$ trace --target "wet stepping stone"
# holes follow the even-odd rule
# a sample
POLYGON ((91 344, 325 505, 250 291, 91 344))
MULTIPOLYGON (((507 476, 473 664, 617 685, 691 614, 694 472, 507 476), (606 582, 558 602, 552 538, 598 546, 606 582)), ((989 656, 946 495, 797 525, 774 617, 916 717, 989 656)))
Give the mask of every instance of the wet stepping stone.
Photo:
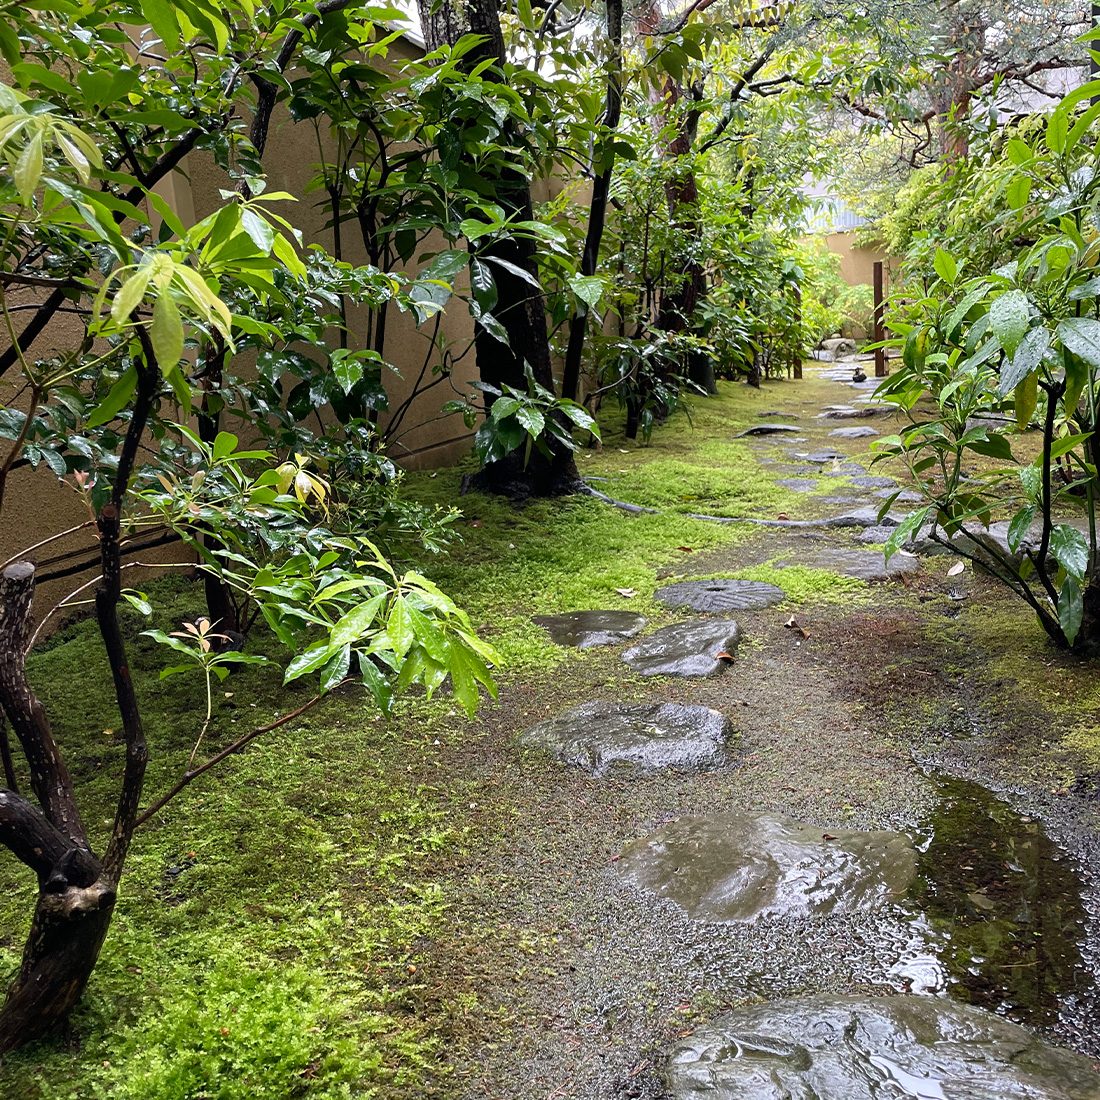
POLYGON ((720 653, 733 654, 741 638, 741 629, 735 620, 703 620, 677 623, 661 629, 643 639, 623 653, 622 659, 634 669, 644 675, 665 675, 689 678, 711 677, 719 674, 728 662, 716 656, 720 653))
POLYGON ((792 452, 792 457, 808 463, 823 464, 846 457, 842 454, 834 450, 824 450, 820 451, 807 453, 799 452, 792 452))
POLYGON ((778 1100, 782 1097, 833 1100, 1094 1100, 1100 1097, 1100 1078, 1089 1059, 1043 1042, 1023 1028, 984 1010, 936 997, 898 995, 874 998, 847 995, 822 995, 776 1001, 730 1012, 693 1032, 674 1048, 665 1077, 672 1100, 778 1100))
POLYGON ((655 599, 668 607, 687 607, 698 612, 720 612, 744 610, 759 610, 782 602, 787 596, 782 589, 766 583, 743 580, 699 580, 677 583, 655 591, 655 599))
POLYGON ((883 489, 897 486, 896 480, 891 478, 875 476, 854 476, 850 478, 851 483, 857 487, 869 489, 883 489))
POLYGON ((787 478, 785 479, 777 479, 775 483, 780 486, 790 489, 797 492, 811 492, 816 489, 819 483, 817 480, 809 478, 787 478))
POLYGON ((856 478, 867 475, 865 468, 857 463, 845 463, 828 472, 833 476, 847 476, 853 479, 854 484, 856 478))
POLYGON ((639 614, 618 610, 583 611, 554 616, 533 616, 532 621, 548 631, 553 642, 559 645, 583 648, 616 644, 637 635, 645 625, 646 619, 639 614))
POLYGON ((865 528, 879 526, 895 527, 900 523, 903 516, 891 512, 879 519, 879 511, 877 507, 868 506, 856 509, 844 514, 823 521, 823 526, 838 527, 860 527, 865 528))
MULTIPOLYGON (((897 502, 918 502, 924 499, 921 493, 910 490, 903 490, 894 497, 897 502)), ((885 488, 873 493, 872 496, 883 499, 894 496, 893 490, 885 488)))
POLYGON ((800 414, 793 412, 778 410, 767 410, 756 413, 759 418, 770 417, 785 417, 789 419, 801 419, 800 414))
POLYGON ((870 911, 907 890, 916 872, 916 853, 908 838, 898 832, 831 830, 766 813, 733 813, 675 820, 625 848, 615 866, 626 882, 669 899, 697 920, 715 923, 746 922, 762 916, 790 917, 870 911))
POLYGON ((755 425, 737 434, 734 438, 738 439, 749 436, 759 436, 786 433, 796 433, 801 430, 798 426, 776 423, 765 423, 763 424, 755 425))
MULTIPOLYGON (((895 554, 887 564, 883 554, 875 551, 822 548, 798 553, 797 557, 776 564, 780 568, 797 565, 827 570, 868 581, 883 581, 902 574, 917 571, 919 566, 915 558, 910 556, 900 557, 895 554)), ((893 532, 893 528, 875 529, 886 531, 886 537, 880 540, 885 542, 893 532)))
POLYGON ((578 767, 599 778, 613 769, 644 775, 670 768, 689 771, 712 770, 726 762, 725 743, 734 732, 731 724, 720 712, 701 706, 666 703, 654 704, 624 704, 607 701, 594 701, 572 708, 556 718, 535 725, 520 735, 520 745, 548 750, 559 762, 578 767))
POLYGON ((854 439, 875 437, 880 434, 878 431, 868 426, 853 426, 834 429, 828 433, 830 437, 835 437, 847 439, 854 439))
POLYGON ((869 544, 878 545, 885 544, 894 534, 895 528, 883 525, 875 525, 864 529, 857 537, 857 541, 864 544, 869 544))

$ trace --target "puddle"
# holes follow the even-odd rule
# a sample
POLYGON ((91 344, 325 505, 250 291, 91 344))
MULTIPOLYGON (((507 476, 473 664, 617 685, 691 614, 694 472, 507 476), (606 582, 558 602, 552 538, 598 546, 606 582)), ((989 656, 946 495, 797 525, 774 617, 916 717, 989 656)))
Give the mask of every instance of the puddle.
POLYGON ((1049 838, 1037 820, 1018 813, 979 784, 952 778, 939 778, 940 802, 928 823, 926 843, 918 844, 917 877, 908 897, 923 910, 913 929, 922 947, 893 968, 897 984, 914 992, 948 992, 954 999, 993 1010, 1017 1022, 1040 1028, 1055 1028, 1069 1003, 1076 1018, 1087 1005, 1087 1015, 1095 1018, 1095 984, 1082 953, 1088 918, 1082 900, 1082 885, 1072 859, 1049 838))

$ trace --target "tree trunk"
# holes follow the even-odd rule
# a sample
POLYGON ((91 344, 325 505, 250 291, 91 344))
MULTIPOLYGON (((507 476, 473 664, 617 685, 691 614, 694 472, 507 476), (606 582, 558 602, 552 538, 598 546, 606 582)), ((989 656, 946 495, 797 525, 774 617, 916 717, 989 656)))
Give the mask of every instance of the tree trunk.
MULTIPOLYGON (((498 300, 492 312, 508 334, 508 346, 475 323, 475 345, 480 380, 500 389, 503 384, 524 392, 528 387, 525 368, 529 366, 534 380, 552 394, 555 390, 543 293, 518 275, 497 264, 491 264, 498 300)), ((464 6, 450 1, 418 0, 418 8, 429 51, 455 44, 464 33, 483 37, 481 44, 463 56, 461 64, 467 72, 487 60, 494 63, 481 74, 483 79, 498 79, 506 56, 496 0, 468 0, 464 6)), ((552 457, 548 460, 532 452, 530 462, 524 463, 525 446, 479 472, 468 484, 485 491, 525 497, 572 492, 582 485, 571 450, 547 439, 552 457)), ((519 167, 504 169, 493 181, 493 198, 507 214, 523 220, 533 220, 529 178, 519 167)), ((534 240, 500 239, 474 251, 482 258, 496 258, 523 269, 537 282, 538 268, 534 240)), ((515 146, 522 145, 521 135, 515 134, 515 146)), ((493 395, 486 395, 487 404, 492 405, 493 395)))

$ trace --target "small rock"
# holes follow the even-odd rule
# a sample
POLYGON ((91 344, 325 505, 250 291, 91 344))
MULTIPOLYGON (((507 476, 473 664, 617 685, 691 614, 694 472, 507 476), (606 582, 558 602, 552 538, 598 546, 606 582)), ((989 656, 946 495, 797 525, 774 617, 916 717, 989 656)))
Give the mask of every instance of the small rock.
POLYGON ((749 427, 732 438, 738 439, 749 436, 757 436, 786 433, 796 433, 800 430, 797 426, 777 423, 765 423, 749 427))
POLYGON ((692 678, 710 677, 719 674, 728 663, 727 659, 719 659, 716 655, 723 652, 733 654, 741 638, 741 629, 735 620, 703 620, 677 623, 661 629, 641 640, 623 653, 622 660, 644 676, 665 675, 692 678))
MULTIPOLYGON (((777 567, 782 568, 794 565, 800 565, 822 569, 868 581, 883 581, 905 573, 915 572, 920 568, 915 557, 894 555, 887 564, 882 553, 873 551, 827 548, 821 548, 800 553, 795 557, 776 563, 777 567)), ((871 528, 887 532, 883 542, 891 536, 892 528, 871 528)))
POLYGON ((869 489, 884 489, 892 487, 896 487, 896 481, 892 478, 873 476, 854 476, 850 478, 851 483, 857 487, 869 489))
POLYGON ((824 450, 809 453, 799 452, 791 452, 792 456, 804 462, 809 462, 821 465, 845 457, 843 454, 834 450, 824 450))
POLYGON ((778 480, 774 483, 797 492, 812 492, 818 485, 818 481, 810 478, 787 478, 778 480))

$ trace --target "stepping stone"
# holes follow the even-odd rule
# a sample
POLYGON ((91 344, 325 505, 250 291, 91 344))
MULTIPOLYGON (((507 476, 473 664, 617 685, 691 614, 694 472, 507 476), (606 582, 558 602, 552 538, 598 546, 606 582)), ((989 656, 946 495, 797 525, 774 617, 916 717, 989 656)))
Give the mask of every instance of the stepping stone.
POLYGON ((532 621, 548 631, 553 642, 559 645, 583 648, 616 644, 637 635, 647 622, 643 616, 630 612, 618 610, 583 611, 554 616, 533 616, 532 621))
POLYGON ((666 703, 654 704, 625 704, 596 700, 567 710, 556 718, 535 725, 520 735, 520 745, 548 750, 559 762, 578 767, 599 778, 614 768, 640 776, 670 768, 689 771, 713 770, 726 762, 725 742, 734 732, 731 724, 720 712, 701 706, 666 703))
POLYGON ((779 410, 769 410, 756 413, 758 417, 776 417, 780 416, 792 419, 799 419, 802 417, 798 413, 779 410))
MULTIPOLYGON (((920 493, 910 490, 902 490, 895 498, 897 502, 921 502, 924 498, 920 493)), ((886 499, 894 495, 893 490, 885 488, 870 495, 882 499, 886 499)))
POLYGON ((857 487, 871 489, 884 489, 897 486, 895 479, 876 476, 854 476, 850 478, 851 483, 857 487))
POLYGON ((1100 1077, 1093 1068, 1093 1060, 1043 1042, 1021 1027, 985 1010, 938 997, 897 995, 880 997, 828 994, 770 1002, 731 1012, 693 1031, 673 1048, 665 1076, 671 1100, 778 1100, 782 1097, 839 1100, 1093 1100, 1100 1096, 1100 1077))
POLYGON ((718 675, 729 662, 715 655, 722 652, 733 654, 742 636, 739 624, 733 620, 704 620, 679 623, 665 627, 646 637, 624 652, 621 659, 642 675, 666 675, 693 679, 718 675))
POLYGON ((818 415, 817 419, 829 419, 844 420, 889 415, 895 411, 894 406, 874 405, 869 403, 860 408, 849 407, 837 408, 828 408, 818 415))
POLYGON ((733 437, 734 439, 738 439, 748 436, 759 436, 784 433, 798 433, 801 429, 794 425, 775 423, 764 423, 766 424, 755 425, 745 430, 733 437))
POLYGON ((790 918, 872 911, 908 889, 916 874, 916 852, 907 837, 897 832, 826 829, 772 814, 741 812, 676 819, 623 849, 615 868, 625 881, 672 901, 694 919, 714 923, 748 922, 762 916, 790 918))
POLYGON ((801 452, 790 452, 793 457, 805 462, 815 463, 821 465, 839 459, 846 457, 839 452, 832 450, 823 450, 821 451, 807 453, 801 452))
POLYGON ((834 429, 828 433, 830 437, 835 437, 847 439, 854 439, 875 437, 880 434, 878 431, 868 426, 853 426, 834 429))
MULTIPOLYGON (((799 553, 796 557, 775 564, 780 568, 799 565, 822 569, 868 581, 883 581, 904 573, 916 572, 919 568, 917 560, 912 556, 902 557, 895 554, 887 564, 882 553, 874 551, 823 548, 799 553)), ((886 531, 886 536, 880 540, 884 543, 893 532, 893 528, 872 528, 869 530, 886 531)))
POLYGON ((878 545, 885 544, 894 533, 895 528, 883 525, 875 525, 864 529, 857 537, 857 541, 861 543, 878 545))
POLYGON ((745 580, 698 580, 678 583, 655 591, 655 599, 668 607, 687 607, 698 612, 720 612, 744 610, 759 610, 782 602, 787 597, 783 590, 770 584, 745 580))
POLYGON ((823 521, 823 526, 836 527, 860 527, 865 528, 879 526, 896 527, 904 517, 894 513, 889 513, 880 520, 878 514, 880 510, 876 507, 869 506, 856 509, 844 514, 823 521))
POLYGON ((797 492, 812 492, 819 484, 817 480, 809 478, 787 478, 778 480, 774 483, 797 492))
POLYGON ((836 496, 834 497, 824 497, 820 498, 823 503, 842 505, 855 504, 859 504, 863 503, 863 498, 857 497, 836 496))
POLYGON ((857 477, 866 475, 866 471, 864 467, 855 462, 843 464, 828 472, 833 476, 853 476, 857 477))

